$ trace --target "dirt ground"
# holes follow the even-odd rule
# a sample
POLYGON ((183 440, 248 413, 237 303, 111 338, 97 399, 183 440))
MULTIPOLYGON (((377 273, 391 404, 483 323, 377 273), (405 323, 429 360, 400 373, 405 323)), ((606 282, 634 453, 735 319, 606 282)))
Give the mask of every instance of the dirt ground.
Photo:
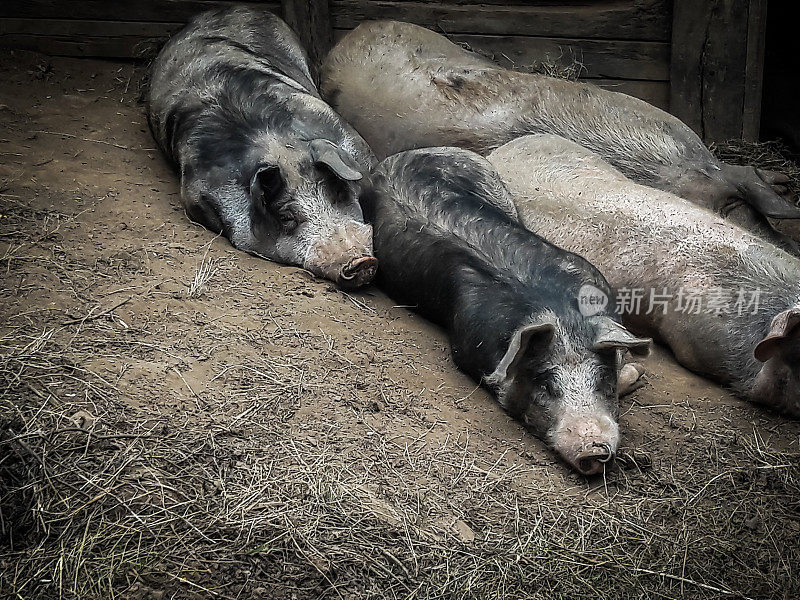
POLYGON ((301 270, 248 256, 188 220, 180 207, 176 177, 155 148, 138 101, 141 65, 43 56, 0 50, 0 531, 0 596, 20 598, 641 598, 800 598, 800 425, 750 405, 681 368, 662 347, 647 360, 648 384, 621 402, 622 447, 616 468, 588 481, 572 472, 453 366, 444 333, 374 289, 347 294, 301 270))

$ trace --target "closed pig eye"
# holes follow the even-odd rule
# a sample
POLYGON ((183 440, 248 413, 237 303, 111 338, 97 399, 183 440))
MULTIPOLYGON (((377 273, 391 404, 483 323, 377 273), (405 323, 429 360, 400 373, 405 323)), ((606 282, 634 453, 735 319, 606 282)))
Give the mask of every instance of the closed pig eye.
POLYGON ((550 396, 555 397, 559 395, 559 390, 557 386, 553 376, 549 376, 539 381, 540 390, 541 389, 550 396))
POLYGON ((285 231, 290 232, 297 228, 299 221, 294 212, 286 208, 284 208, 277 211, 276 216, 281 225, 285 231))
POLYGON ((528 376, 531 382, 539 392, 555 397, 559 394, 559 389, 556 378, 557 376, 555 369, 550 369, 536 373, 532 371, 528 376))

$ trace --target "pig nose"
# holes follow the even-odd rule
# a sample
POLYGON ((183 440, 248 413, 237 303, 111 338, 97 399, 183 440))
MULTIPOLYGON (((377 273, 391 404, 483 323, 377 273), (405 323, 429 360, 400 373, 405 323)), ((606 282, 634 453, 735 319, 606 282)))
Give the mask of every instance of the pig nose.
POLYGON ((378 261, 374 256, 363 256, 355 258, 342 267, 338 280, 340 286, 352 289, 362 286, 370 282, 374 277, 377 269, 378 261))
POLYGON ((615 455, 610 446, 606 444, 595 444, 592 448, 579 454, 575 459, 573 464, 578 471, 583 475, 587 476, 601 473, 608 466, 613 462, 615 455))

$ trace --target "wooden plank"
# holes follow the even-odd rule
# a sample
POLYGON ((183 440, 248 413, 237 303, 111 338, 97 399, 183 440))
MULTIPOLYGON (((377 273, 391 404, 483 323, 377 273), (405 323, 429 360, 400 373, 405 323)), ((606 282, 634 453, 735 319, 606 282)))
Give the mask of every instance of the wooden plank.
POLYGON ((702 71, 700 57, 704 51, 708 22, 710 15, 710 3, 706 0, 675 0, 673 8, 673 16, 670 75, 670 112, 684 122, 699 135, 703 136, 702 115, 702 71))
POLYGON ((692 30, 689 41, 681 44, 679 33, 673 40, 671 111, 686 121, 708 142, 743 138, 757 141, 759 132, 766 22, 766 0, 704 0, 690 9, 690 4, 681 0, 676 2, 675 15, 692 21, 690 27, 676 21, 673 32, 692 30))
POLYGON ((668 0, 635 0, 628 2, 560 3, 490 5, 483 3, 464 4, 449 2, 410 2, 371 0, 330 0, 330 10, 334 29, 352 29, 364 20, 389 19, 412 22, 449 34, 520 35, 551 37, 669 41, 670 35, 672 1, 668 0))
POLYGON ((106 0, 3 0, 0 4, 0 17, 11 18, 79 19, 92 20, 126 21, 185 22, 197 13, 214 8, 228 7, 238 3, 266 9, 276 13, 280 13, 280 2, 276 0, 262 2, 258 1, 240 2, 233 0, 136 0, 123 6, 119 3, 106 0))
POLYGON ((705 140, 711 142, 742 137, 743 123, 745 68, 747 44, 747 2, 740 0, 717 0, 713 5, 704 53, 702 57, 703 69, 702 115, 703 121, 703 136, 705 140))
POLYGON ((767 22, 767 0, 749 0, 747 44, 747 58, 745 68, 745 81, 742 138, 748 141, 759 141, 761 114, 761 105, 763 94, 763 85, 765 50, 767 22))
MULTIPOLYGON (((0 4, 0 45, 43 52, 54 55, 115 58, 139 58, 151 56, 158 47, 196 13, 216 7, 233 6, 236 2, 213 0, 136 0, 136 10, 121 11, 119 5, 102 0, 61 1, 53 0, 6 0, 0 4), (7 18, 11 14, 31 16, 7 18)), ((249 2, 245 4, 280 13, 280 3, 273 2, 249 2)))
MULTIPOLYGON (((674 16, 670 81, 670 111, 686 123, 708 142, 741 138, 744 132, 745 97, 748 45, 755 48, 759 42, 753 38, 748 43, 749 13, 749 0, 676 0, 673 12, 674 16)), ((753 63, 750 67, 752 79, 749 108, 752 120, 756 114, 757 89, 760 85, 754 78, 760 78, 760 68, 753 63)), ((753 36, 764 34, 753 32, 753 36)))
POLYGON ((299 37, 308 54, 313 65, 319 65, 333 44, 333 32, 328 0, 282 0, 283 18, 299 37))
POLYGON ((164 40, 184 25, 180 23, 130 22, 67 20, 41 19, 7 19, 0 19, 0 45, 4 46, 38 51, 55 55, 118 58, 135 58, 147 56, 164 40))
POLYGON ((670 46, 663 42, 650 42, 509 36, 484 36, 456 34, 449 36, 452 40, 492 59, 503 67, 523 71, 538 71, 543 63, 563 67, 579 63, 581 76, 591 78, 610 78, 667 81, 669 77, 669 66, 670 46))
POLYGON ((795 92, 797 72, 795 29, 794 6, 789 3, 779 3, 771 2, 768 9, 765 60, 763 79, 762 114, 760 138, 766 140, 781 139, 788 144, 793 153, 800 155, 800 111, 797 110, 798 100, 795 92))

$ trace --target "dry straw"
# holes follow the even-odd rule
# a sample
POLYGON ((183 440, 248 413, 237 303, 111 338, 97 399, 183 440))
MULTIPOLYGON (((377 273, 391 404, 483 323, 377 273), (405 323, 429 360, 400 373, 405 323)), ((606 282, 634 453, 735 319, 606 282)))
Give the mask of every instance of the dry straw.
POLYGON ((718 452, 684 457, 673 468, 649 469, 646 458, 627 456, 599 488, 580 493, 519 485, 536 467, 490 461, 471 449, 468 437, 398 439, 374 434, 356 444, 332 423, 320 422, 314 436, 292 436, 286 423, 299 405, 300 381, 264 369, 234 364, 217 378, 218 392, 205 421, 197 414, 183 422, 141 420, 124 405, 115 386, 74 363, 55 330, 1 339, 0 382, 0 477, 1 587, 21 598, 93 598, 146 589, 158 597, 244 597, 410 598, 675 597, 793 597, 800 591, 796 571, 800 558, 798 542, 799 455, 767 450, 757 432, 750 432, 718 452), (255 410, 226 411, 250 389, 274 389, 255 410))

